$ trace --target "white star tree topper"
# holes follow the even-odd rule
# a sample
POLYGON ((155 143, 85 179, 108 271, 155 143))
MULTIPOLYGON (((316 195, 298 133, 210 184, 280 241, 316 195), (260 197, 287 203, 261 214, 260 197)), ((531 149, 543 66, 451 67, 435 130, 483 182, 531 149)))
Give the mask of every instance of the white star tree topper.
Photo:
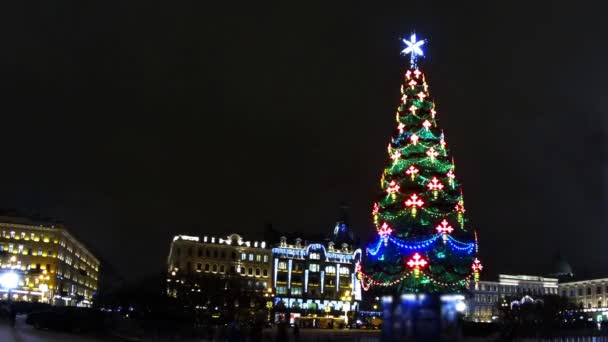
POLYGON ((416 67, 416 60, 417 56, 424 57, 424 53, 421 47, 425 44, 425 40, 420 40, 418 41, 415 33, 413 33, 408 40, 403 38, 402 40, 407 46, 401 53, 405 55, 410 54, 410 61, 411 67, 416 67))

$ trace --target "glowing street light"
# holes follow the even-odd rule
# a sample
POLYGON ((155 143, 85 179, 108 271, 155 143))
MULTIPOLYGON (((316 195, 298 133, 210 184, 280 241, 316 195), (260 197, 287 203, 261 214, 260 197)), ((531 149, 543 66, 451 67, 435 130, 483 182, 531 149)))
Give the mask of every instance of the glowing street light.
POLYGON ((10 290, 16 288, 18 285, 19 280, 19 276, 14 272, 6 272, 0 276, 0 286, 3 288, 10 290))
POLYGON ((9 303, 11 300, 11 290, 17 287, 19 282, 19 277, 17 273, 10 271, 5 273, 0 276, 0 286, 8 290, 8 297, 9 303))

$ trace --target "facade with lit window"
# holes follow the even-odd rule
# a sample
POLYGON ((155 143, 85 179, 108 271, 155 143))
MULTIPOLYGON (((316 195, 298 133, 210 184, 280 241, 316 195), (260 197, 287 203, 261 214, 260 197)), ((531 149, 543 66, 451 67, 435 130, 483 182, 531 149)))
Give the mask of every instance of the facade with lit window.
MULTIPOLYGON (((581 310, 585 312, 608 312, 608 278, 601 278, 597 279, 564 282, 559 284, 559 294, 575 304, 581 310)), ((608 319, 608 313, 606 315, 608 319)))
POLYGON ((322 243, 314 242, 307 242, 299 238, 289 242, 286 237, 281 237, 280 242, 272 251, 273 263, 273 280, 275 295, 275 308, 312 313, 330 313, 356 310, 361 298, 361 287, 355 273, 356 263, 361 259, 361 251, 346 243, 337 244, 332 241, 322 243))
POLYGON ((226 301, 225 305, 238 305, 239 298, 261 297, 271 288, 271 261, 272 253, 265 241, 245 241, 239 234, 232 234, 226 237, 202 236, 204 237, 181 235, 175 236, 171 244, 168 258, 167 293, 171 296, 188 301, 195 305, 202 305, 218 300, 226 301), (228 304, 227 300, 234 301, 228 304))
MULTIPOLYGON (((90 306, 98 285, 100 262, 84 245, 73 237, 63 226, 51 225, 42 225, 26 219, 6 217, 0 217, 0 251, 1 277, 9 273, 15 274, 18 279, 16 287, 10 290, 13 300, 42 302, 55 305, 78 306, 90 306)), ((0 293, 3 298, 7 298, 9 290, 5 288, 0 288, 0 293)))
POLYGON ((558 295, 558 279, 537 276, 521 275, 510 275, 500 274, 498 281, 487 281, 471 282, 470 285, 471 296, 467 302, 467 319, 478 322, 490 322, 496 320, 498 317, 500 305, 511 305, 513 301, 520 301, 532 300, 544 295, 558 295))

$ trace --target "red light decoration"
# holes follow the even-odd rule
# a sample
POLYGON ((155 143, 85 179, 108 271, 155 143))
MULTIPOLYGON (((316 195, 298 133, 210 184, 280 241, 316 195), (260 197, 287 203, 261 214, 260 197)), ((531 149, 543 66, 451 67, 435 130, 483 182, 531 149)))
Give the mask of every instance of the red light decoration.
POLYGON ((419 253, 415 253, 410 260, 408 260, 407 264, 410 268, 415 269, 419 269, 425 267, 428 263, 425 258, 420 255, 419 253))
POLYGON ((472 266, 473 271, 477 271, 478 272, 482 270, 483 268, 483 266, 478 258, 475 258, 473 263, 472 266))
POLYGON ((411 80, 408 84, 412 89, 417 85, 417 82, 415 80, 411 80))
POLYGON ((403 133, 403 128, 404 130, 405 126, 403 123, 399 123, 398 127, 398 131, 399 129, 400 133, 403 133))
POLYGON ((446 175, 448 178, 448 182, 451 187, 454 188, 454 185, 455 175, 453 171, 454 170, 449 170, 446 174, 446 175))
POLYGON ((418 194, 412 194, 410 198, 405 201, 405 205, 408 207, 414 207, 412 208, 421 207, 424 205, 424 201, 421 200, 417 195, 418 194))
POLYGON ((419 139, 419 136, 415 134, 412 134, 410 138, 411 142, 415 145, 416 145, 419 139))
POLYGON ((415 175, 420 171, 415 167, 412 165, 406 170, 406 174, 410 175, 412 180, 414 180, 415 175))
POLYGON ((372 213, 372 215, 377 215, 379 212, 379 207, 378 203, 374 203, 372 213))
POLYGON ((426 152, 426 155, 430 158, 433 163, 435 159, 439 154, 433 147, 432 147, 426 152))
POLYGON ((448 220, 444 219, 443 220, 436 228, 437 232, 441 234, 442 234, 442 238, 444 245, 447 241, 448 234, 452 233, 454 229, 453 228, 447 221, 448 220))
POLYGON ((475 258, 473 264, 472 263, 472 268, 474 275, 474 279, 477 283, 479 280, 480 276, 480 272, 483 268, 482 264, 481 263, 478 258, 475 258))
POLYGON ((415 278, 419 278, 420 274, 420 269, 425 267, 428 263, 419 253, 415 253, 410 260, 408 260, 406 264, 413 270, 415 278))
POLYGON ((378 231, 379 236, 384 239, 385 239, 390 235, 392 234, 392 229, 386 222, 384 223, 383 223, 381 227, 378 231))
POLYGON ((389 184, 389 185, 386 190, 389 195, 395 193, 399 191, 400 187, 393 179, 389 184))
POLYGON ((401 156, 401 153, 398 151, 394 151, 396 152, 392 154, 390 158, 394 161, 392 162, 397 162, 401 156))
POLYGON ((433 177, 431 181, 427 184, 427 186, 429 189, 430 190, 442 190, 444 187, 442 183, 435 177, 433 177))
POLYGON ((412 194, 411 197, 404 202, 407 207, 412 207, 412 212, 411 210, 412 217, 416 217, 416 207, 422 207, 423 204, 424 206, 424 202, 416 195, 418 194, 412 194))
POLYGON ((418 78, 420 78, 418 77, 422 74, 417 68, 414 72, 415 77, 418 78))

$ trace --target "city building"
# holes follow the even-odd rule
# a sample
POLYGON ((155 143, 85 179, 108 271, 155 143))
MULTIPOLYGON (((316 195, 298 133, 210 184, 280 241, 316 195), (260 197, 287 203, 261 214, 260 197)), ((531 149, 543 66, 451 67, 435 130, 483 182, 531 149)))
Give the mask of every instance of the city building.
POLYGON ((300 312, 334 314, 355 310, 361 299, 361 287, 355 273, 356 264, 361 258, 361 250, 353 246, 345 222, 340 220, 327 241, 308 241, 301 238, 295 238, 290 241, 285 236, 281 237, 278 245, 272 249, 273 266, 272 273, 275 295, 275 306, 279 312, 283 307, 291 312, 300 312))
POLYGON ((521 275, 510 275, 500 274, 498 281, 487 281, 471 282, 470 287, 471 295, 467 303, 467 319, 478 322, 491 322, 497 318, 499 305, 505 304, 510 305, 512 301, 519 300, 519 301, 532 300, 544 295, 558 295, 558 279, 537 276, 521 275))
POLYGON ((16 280, 15 288, 9 289, 3 284, 0 293, 6 299, 10 290, 12 299, 22 301, 32 301, 48 303, 55 305, 80 306, 91 306, 93 296, 97 292, 100 262, 90 251, 61 225, 42 224, 27 219, 8 217, 0 217, 0 257, 1 271, 0 278, 11 277, 16 280))
POLYGON ((171 296, 189 301, 194 305, 218 304, 233 305, 239 305, 239 300, 252 299, 263 296, 271 288, 272 254, 270 248, 265 241, 245 241, 239 234, 232 234, 226 237, 203 236, 205 237, 181 235, 175 236, 171 244, 168 258, 167 293, 171 296))
POLYGON ((559 294, 563 297, 565 297, 578 306, 579 309, 586 312, 608 312, 608 278, 600 278, 598 279, 583 280, 575 281, 571 281, 559 284, 559 294))

